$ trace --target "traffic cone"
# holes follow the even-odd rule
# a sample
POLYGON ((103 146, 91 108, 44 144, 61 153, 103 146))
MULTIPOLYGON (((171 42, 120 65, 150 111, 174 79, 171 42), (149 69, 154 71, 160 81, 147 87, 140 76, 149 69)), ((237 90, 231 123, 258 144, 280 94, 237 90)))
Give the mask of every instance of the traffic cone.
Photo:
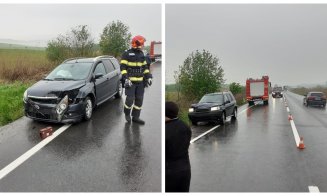
POLYGON ((304 149, 305 147, 303 139, 303 137, 300 137, 300 142, 298 148, 300 149, 304 149))
POLYGON ((289 113, 288 118, 289 122, 291 120, 293 120, 291 113, 290 115, 289 113))

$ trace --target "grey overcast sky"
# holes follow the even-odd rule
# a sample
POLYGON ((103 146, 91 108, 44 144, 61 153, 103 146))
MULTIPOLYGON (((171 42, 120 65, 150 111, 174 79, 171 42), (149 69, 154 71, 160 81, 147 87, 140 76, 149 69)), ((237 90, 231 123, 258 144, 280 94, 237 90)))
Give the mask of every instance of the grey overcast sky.
POLYGON ((161 4, 24 4, 0 4, 0 23, 1 27, 0 34, 0 39, 29 40, 44 40, 46 41, 55 38, 60 34, 65 34, 73 27, 80 25, 87 25, 92 33, 92 37, 97 41, 100 39, 100 35, 107 24, 113 21, 119 20, 126 24, 130 27, 130 32, 134 35, 139 34, 145 36, 148 41, 155 40, 161 40, 161 4))
POLYGON ((166 84, 174 83, 174 73, 192 51, 206 49, 219 58, 225 73, 226 83, 237 82, 243 85, 248 77, 259 78, 263 75, 268 74, 272 84, 291 85, 318 83, 326 83, 327 79, 327 4, 320 5, 300 4, 229 4, 184 5, 169 4, 166 8, 166 84))

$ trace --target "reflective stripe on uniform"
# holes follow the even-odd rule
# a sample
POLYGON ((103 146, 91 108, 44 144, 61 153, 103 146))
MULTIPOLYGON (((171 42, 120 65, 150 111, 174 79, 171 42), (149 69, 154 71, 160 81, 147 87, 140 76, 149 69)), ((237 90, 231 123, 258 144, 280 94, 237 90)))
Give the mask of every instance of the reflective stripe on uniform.
POLYGON ((128 109, 131 109, 132 107, 131 105, 130 107, 125 104, 124 103, 124 107, 128 109))
POLYGON ((141 110, 141 107, 139 107, 135 105, 134 104, 133 108, 139 110, 141 110))
POLYGON ((122 76, 123 74, 127 74, 127 71, 126 70, 122 70, 121 72, 122 76))
POLYGON ((146 61, 142 62, 130 62, 126 60, 121 60, 121 64, 124 64, 130 66, 142 66, 147 64, 146 61))
POLYGON ((145 73, 150 73, 149 69, 147 69, 142 73, 147 74, 145 73))
POLYGON ((120 64, 121 63, 122 64, 126 64, 127 66, 128 62, 127 60, 121 60, 120 64))
POLYGON ((129 80, 132 81, 143 81, 143 77, 129 77, 129 80))

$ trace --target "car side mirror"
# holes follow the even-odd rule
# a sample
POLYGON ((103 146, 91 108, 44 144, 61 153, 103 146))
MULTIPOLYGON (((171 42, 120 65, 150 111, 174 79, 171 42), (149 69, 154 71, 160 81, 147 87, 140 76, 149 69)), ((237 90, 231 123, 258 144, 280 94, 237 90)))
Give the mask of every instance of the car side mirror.
POLYGON ((231 102, 228 100, 224 102, 226 103, 224 104, 227 104, 231 102))
POLYGON ((104 76, 103 75, 102 73, 99 73, 95 74, 94 78, 95 80, 100 78, 104 76))

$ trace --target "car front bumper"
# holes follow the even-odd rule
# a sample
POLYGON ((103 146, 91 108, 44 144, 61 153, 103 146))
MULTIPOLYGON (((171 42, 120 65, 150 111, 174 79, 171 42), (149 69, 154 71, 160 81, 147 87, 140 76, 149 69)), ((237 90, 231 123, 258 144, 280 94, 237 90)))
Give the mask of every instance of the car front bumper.
POLYGON ((221 116, 222 116, 222 112, 221 110, 217 110, 217 111, 198 112, 190 112, 188 115, 189 119, 192 121, 198 121, 196 122, 203 121, 216 121, 220 120, 221 116))
POLYGON ((24 102, 24 108, 25 116, 26 116, 32 119, 41 121, 57 123, 73 123, 82 120, 84 112, 84 104, 81 100, 79 103, 73 104, 69 104, 66 110, 63 114, 61 118, 59 118, 59 114, 56 112, 56 108, 57 104, 43 104, 30 101, 26 101, 28 102, 24 102))

